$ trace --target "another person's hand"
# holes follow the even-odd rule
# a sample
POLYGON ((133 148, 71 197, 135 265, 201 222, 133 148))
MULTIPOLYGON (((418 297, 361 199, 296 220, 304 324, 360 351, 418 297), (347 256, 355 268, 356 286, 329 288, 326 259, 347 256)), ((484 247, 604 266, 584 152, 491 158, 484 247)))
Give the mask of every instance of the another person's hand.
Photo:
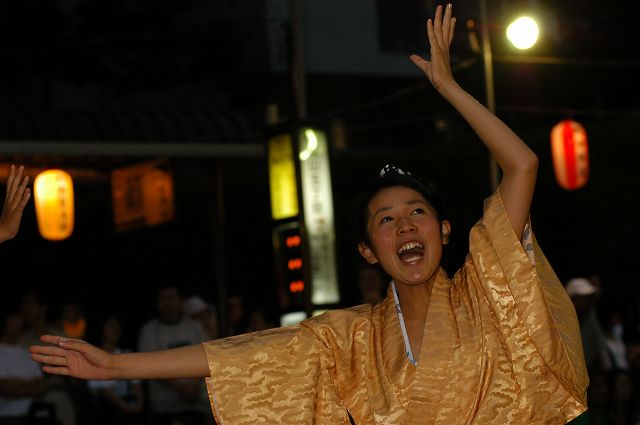
POLYGON ((42 371, 52 374, 69 376, 89 380, 106 380, 111 379, 108 373, 112 355, 84 341, 68 339, 63 337, 50 335, 42 335, 41 341, 54 345, 31 346, 30 350, 33 360, 45 364, 42 371))
POLYGON ((452 15, 452 4, 449 3, 445 8, 444 15, 442 6, 437 6, 434 19, 427 20, 427 30, 430 49, 431 60, 428 61, 417 55, 411 55, 410 59, 423 71, 435 88, 439 91, 449 83, 454 83, 450 62, 450 46, 453 38, 456 19, 452 15))
POLYGON ((0 243, 13 238, 17 235, 22 217, 24 209, 31 196, 31 192, 27 185, 29 181, 29 176, 23 176, 24 167, 20 166, 17 171, 15 165, 11 165, 10 172, 7 182, 6 189, 6 195, 0 217, 0 243))

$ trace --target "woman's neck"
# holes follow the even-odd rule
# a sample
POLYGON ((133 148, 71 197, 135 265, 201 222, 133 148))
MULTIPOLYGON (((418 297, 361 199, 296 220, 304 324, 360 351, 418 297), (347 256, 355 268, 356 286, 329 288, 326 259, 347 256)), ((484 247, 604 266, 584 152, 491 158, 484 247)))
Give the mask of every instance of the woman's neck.
POLYGON ((396 288, 409 343, 415 361, 419 360, 426 321, 433 285, 435 279, 431 279, 425 283, 416 285, 396 284, 396 288))
POLYGON ((414 319, 425 318, 427 313, 432 290, 435 281, 438 274, 437 272, 425 282, 421 284, 410 284, 396 283, 396 288, 401 308, 405 319, 414 319))

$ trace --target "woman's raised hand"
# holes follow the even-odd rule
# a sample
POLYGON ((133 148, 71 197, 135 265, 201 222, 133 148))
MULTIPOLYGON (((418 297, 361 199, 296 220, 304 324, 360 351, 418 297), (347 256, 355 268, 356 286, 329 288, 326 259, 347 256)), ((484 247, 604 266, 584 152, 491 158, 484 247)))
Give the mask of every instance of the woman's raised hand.
POLYGON ((452 4, 448 3, 443 13, 443 6, 437 6, 434 18, 427 21, 427 30, 430 49, 431 60, 428 61, 417 55, 411 55, 410 58, 425 74, 434 87, 439 91, 448 84, 454 82, 450 61, 450 46, 453 38, 456 20, 452 15, 452 4))
POLYGON ((83 379, 92 380, 107 380, 112 378, 109 375, 109 367, 112 359, 112 355, 84 341, 49 335, 43 335, 40 340, 51 345, 31 346, 30 350, 33 360, 44 364, 43 371, 53 374, 70 376, 83 379))

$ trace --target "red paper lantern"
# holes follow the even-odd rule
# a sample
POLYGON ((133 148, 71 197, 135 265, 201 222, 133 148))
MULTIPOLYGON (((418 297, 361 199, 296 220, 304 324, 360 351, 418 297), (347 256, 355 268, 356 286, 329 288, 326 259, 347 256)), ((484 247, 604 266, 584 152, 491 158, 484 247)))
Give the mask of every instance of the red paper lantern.
POLYGON ((567 190, 575 190, 584 186, 588 182, 589 168, 588 144, 586 132, 583 126, 576 122, 571 120, 563 120, 552 128, 551 135, 551 146, 554 169, 557 182, 563 188, 567 190))

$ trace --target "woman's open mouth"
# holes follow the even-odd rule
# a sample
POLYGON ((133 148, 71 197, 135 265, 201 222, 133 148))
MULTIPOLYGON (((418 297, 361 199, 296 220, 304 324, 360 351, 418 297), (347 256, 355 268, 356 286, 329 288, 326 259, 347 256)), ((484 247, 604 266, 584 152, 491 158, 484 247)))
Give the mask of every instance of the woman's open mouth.
POLYGON ((423 258, 425 250, 424 251, 424 246, 421 242, 415 241, 408 241, 403 243, 397 252, 398 257, 405 263, 413 264, 423 258))

